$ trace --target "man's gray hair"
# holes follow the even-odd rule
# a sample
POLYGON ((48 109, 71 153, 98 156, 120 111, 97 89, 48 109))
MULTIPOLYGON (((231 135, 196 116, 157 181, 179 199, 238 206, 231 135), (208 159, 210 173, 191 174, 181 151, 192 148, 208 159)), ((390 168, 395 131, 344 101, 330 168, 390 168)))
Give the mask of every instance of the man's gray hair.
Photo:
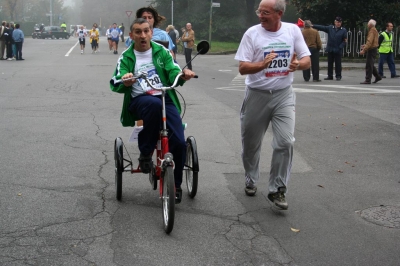
POLYGON ((150 28, 152 28, 150 24, 146 19, 142 18, 136 18, 132 23, 130 27, 131 32, 133 29, 134 24, 138 24, 140 25, 144 23, 145 23, 149 24, 150 28))
POLYGON ((372 19, 370 19, 368 23, 369 24, 373 24, 371 25, 376 26, 376 21, 372 19))
POLYGON ((286 0, 276 0, 275 6, 274 9, 276 11, 282 11, 282 13, 284 13, 286 8, 286 0))

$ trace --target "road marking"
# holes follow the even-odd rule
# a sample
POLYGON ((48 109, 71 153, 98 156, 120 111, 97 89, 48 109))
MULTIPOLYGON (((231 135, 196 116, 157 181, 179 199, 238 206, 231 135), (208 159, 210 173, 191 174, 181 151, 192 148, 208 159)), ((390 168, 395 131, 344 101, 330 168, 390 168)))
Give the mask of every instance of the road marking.
MULTIPOLYGON (((400 90, 395 89, 400 89, 399 85, 377 86, 370 84, 376 87, 369 87, 365 85, 351 85, 329 84, 310 84, 310 85, 294 83, 293 86, 295 92, 302 93, 346 93, 350 94, 351 93, 355 94, 360 93, 367 93, 372 94, 377 93, 381 94, 388 93, 400 93, 400 90), (392 89, 386 89, 388 88, 394 88, 392 89)), ((245 91, 245 81, 246 75, 242 75, 238 74, 230 83, 229 85, 230 86, 215 88, 219 90, 236 91, 245 91)))
POLYGON ((69 50, 65 56, 68 57, 69 55, 72 51, 79 43, 79 41, 77 41, 77 43, 69 50))
POLYGON ((229 72, 233 70, 219 70, 217 71, 224 72, 229 72))

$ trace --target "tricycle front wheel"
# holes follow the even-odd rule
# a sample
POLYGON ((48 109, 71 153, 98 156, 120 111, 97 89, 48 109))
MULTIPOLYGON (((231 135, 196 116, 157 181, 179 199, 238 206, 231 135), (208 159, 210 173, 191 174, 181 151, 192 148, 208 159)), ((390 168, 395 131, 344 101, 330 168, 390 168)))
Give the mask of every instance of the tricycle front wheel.
POLYGON ((168 234, 173 230, 175 213, 175 186, 174 175, 172 166, 167 166, 164 172, 162 188, 162 207, 163 215, 164 231, 168 234))
POLYGON ((115 178, 116 196, 117 200, 121 200, 122 196, 122 174, 124 170, 123 161, 123 143, 122 138, 118 137, 115 139, 114 150, 115 170, 115 178))

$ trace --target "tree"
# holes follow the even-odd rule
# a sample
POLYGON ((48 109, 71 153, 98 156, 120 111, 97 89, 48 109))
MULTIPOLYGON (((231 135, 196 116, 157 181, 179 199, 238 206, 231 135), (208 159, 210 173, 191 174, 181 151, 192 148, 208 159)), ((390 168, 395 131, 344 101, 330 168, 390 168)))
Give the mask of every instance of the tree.
POLYGON ((291 2, 296 8, 302 19, 310 19, 313 23, 326 25, 328 24, 332 24, 336 16, 339 16, 343 18, 343 25, 347 28, 361 28, 371 18, 377 21, 378 28, 384 28, 384 26, 387 21, 391 21, 398 25, 400 22, 400 18, 398 15, 400 12, 400 0, 369 0, 357 1, 335 0, 292 0, 291 2), (327 16, 324 14, 332 14, 332 16, 327 16))
MULTIPOLYGON (((3 19, 10 21, 16 21, 21 22, 32 21, 38 23, 44 23, 48 25, 49 19, 46 14, 50 13, 50 7, 49 0, 1 0, 0 4, 2 7, 2 13, 5 15, 3 19)), ((59 15, 65 16, 67 8, 63 7, 63 0, 52 0, 53 14, 57 19, 59 15)))
MULTIPOLYGON (((254 13, 256 0, 213 0, 220 3, 220 7, 211 8, 211 0, 205 0, 200 1, 196 0, 180 0, 178 1, 174 1, 174 26, 178 29, 185 26, 187 22, 191 23, 196 33, 196 37, 198 40, 203 39, 208 39, 210 22, 210 13, 212 9, 212 19, 211 23, 212 27, 212 39, 220 41, 239 41, 247 28, 257 23, 257 18, 254 13)), ((171 24, 171 19, 168 15, 171 14, 171 0, 157 0, 156 2, 158 13, 165 15, 167 14, 167 24, 171 24)))

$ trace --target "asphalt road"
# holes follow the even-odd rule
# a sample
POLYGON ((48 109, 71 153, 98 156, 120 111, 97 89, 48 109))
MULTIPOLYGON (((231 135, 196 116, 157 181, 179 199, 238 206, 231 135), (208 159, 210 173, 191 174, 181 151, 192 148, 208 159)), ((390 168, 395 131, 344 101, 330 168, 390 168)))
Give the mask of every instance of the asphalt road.
MULTIPOLYGON (((104 38, 100 42, 100 54, 91 54, 88 46, 82 56, 74 38, 67 40, 26 40, 23 50, 24 61, 0 61, 0 144, 0 265, 399 265, 400 219, 399 139, 400 135, 400 80, 389 78, 368 86, 358 84, 365 79, 361 66, 345 68, 342 81, 304 82, 300 72, 295 74, 294 88, 297 96, 294 164, 287 196, 289 211, 276 210, 267 199, 267 179, 271 154, 271 130, 267 132, 263 146, 259 190, 255 197, 245 197, 241 150, 239 112, 244 93, 244 77, 240 77, 234 55, 200 55, 193 61, 193 69, 200 77, 187 83, 180 89, 187 106, 184 121, 189 124, 185 134, 195 136, 200 160, 199 187, 198 195, 192 201, 185 193, 182 203, 177 205, 174 231, 168 236, 162 229, 161 203, 157 192, 151 189, 147 175, 124 173, 122 202, 115 199, 113 145, 116 137, 121 136, 133 161, 138 157, 137 144, 128 142, 132 128, 123 128, 119 121, 123 95, 111 92, 108 85, 118 57, 109 52, 104 38)), ((178 54, 178 60, 183 66, 184 58, 178 54)))

